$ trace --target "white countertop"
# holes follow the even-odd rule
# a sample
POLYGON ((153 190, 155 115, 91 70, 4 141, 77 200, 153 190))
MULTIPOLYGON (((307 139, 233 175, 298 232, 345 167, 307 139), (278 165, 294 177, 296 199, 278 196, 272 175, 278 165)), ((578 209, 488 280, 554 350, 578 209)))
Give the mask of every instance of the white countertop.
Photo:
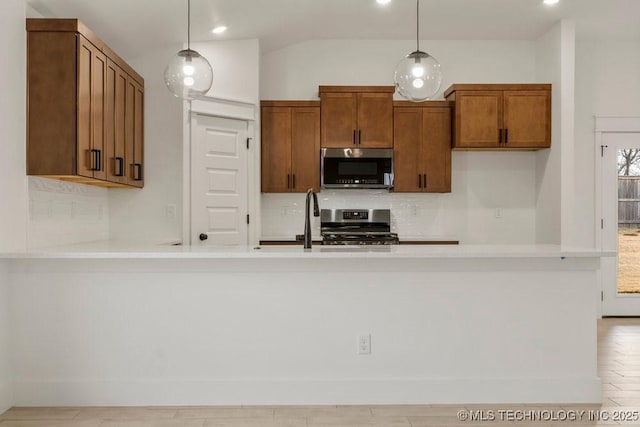
POLYGON ((379 246, 328 246, 314 245, 311 250, 305 250, 300 246, 229 247, 150 245, 142 245, 114 242, 97 242, 74 245, 36 249, 21 253, 0 254, 0 258, 9 259, 193 259, 267 259, 332 258, 396 258, 401 259, 424 258, 580 258, 614 256, 616 252, 603 252, 590 248, 564 248, 557 245, 405 245, 379 246))

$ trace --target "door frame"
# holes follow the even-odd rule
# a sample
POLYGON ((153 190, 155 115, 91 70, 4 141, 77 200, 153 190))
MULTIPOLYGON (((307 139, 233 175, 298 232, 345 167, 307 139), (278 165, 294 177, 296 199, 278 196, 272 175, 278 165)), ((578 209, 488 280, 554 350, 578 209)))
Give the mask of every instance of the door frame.
POLYGON ((191 186, 193 169, 191 164, 192 148, 191 119, 196 114, 222 118, 241 120, 248 122, 247 134, 250 139, 247 161, 247 192, 248 212, 251 219, 248 231, 248 244, 256 247, 259 243, 261 226, 260 217, 260 151, 259 118, 257 104, 245 101, 204 96, 192 101, 184 101, 183 106, 183 182, 182 241, 183 245, 191 245, 191 213, 192 209, 191 196, 191 186))
MULTIPOLYGON (((634 117, 602 116, 600 117, 595 117, 594 161, 595 175, 595 222, 594 226, 595 230, 595 246, 597 250, 604 252, 602 231, 603 233, 602 222, 604 220, 603 207, 603 173, 601 148, 604 144, 605 134, 636 133, 640 134, 640 117, 634 117)), ((601 296, 601 301, 599 309, 601 318, 603 314, 603 309, 602 296, 605 289, 605 278, 602 269, 598 270, 601 296)))

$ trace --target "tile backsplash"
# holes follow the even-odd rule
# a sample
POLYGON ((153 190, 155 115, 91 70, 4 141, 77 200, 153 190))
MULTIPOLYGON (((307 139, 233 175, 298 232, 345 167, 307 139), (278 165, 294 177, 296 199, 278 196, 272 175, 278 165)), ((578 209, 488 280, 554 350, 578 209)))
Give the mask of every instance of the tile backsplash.
MULTIPOLYGON (((457 239, 458 233, 451 209, 454 199, 450 194, 436 194, 432 195, 391 193, 385 190, 324 190, 317 195, 321 209, 341 208, 346 209, 390 209, 392 216, 392 231, 397 233, 402 237, 420 237, 438 239, 457 239)), ((302 233, 304 225, 305 194, 262 194, 262 238, 289 238, 302 233)), ((315 236, 319 238, 320 218, 313 218, 312 228, 315 236)))
POLYGON ((108 239, 109 230, 108 207, 108 190, 103 188, 49 179, 29 176, 29 213, 28 244, 29 248, 38 248, 104 240, 108 239))

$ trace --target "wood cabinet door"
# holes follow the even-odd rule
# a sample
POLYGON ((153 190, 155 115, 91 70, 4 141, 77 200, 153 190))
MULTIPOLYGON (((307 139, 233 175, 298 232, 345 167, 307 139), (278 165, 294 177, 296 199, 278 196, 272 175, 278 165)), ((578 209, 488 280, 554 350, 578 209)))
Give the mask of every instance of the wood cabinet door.
POLYGON ((305 192, 312 187, 316 191, 320 191, 320 108, 316 107, 304 108, 300 107, 291 108, 291 171, 292 179, 291 190, 294 192, 305 192))
POLYGON ((106 56, 82 36, 78 36, 78 41, 77 76, 78 106, 77 117, 78 121, 77 148, 78 175, 101 179, 106 179, 104 164, 105 153, 104 148, 104 123, 106 72, 106 56))
POLYGON ((133 149, 134 156, 133 160, 134 162, 133 181, 132 185, 142 188, 144 185, 144 177, 145 173, 144 162, 144 88, 134 80, 133 82, 134 92, 134 151, 133 149))
POLYGON ((106 77, 107 59, 105 55, 94 47, 92 59, 91 74, 92 86, 91 90, 92 106, 91 120, 92 132, 92 149, 96 155, 95 164, 95 168, 93 172, 93 177, 102 180, 106 180, 105 159, 106 155, 104 138, 105 134, 105 95, 106 77))
POLYGON ((143 187, 144 183, 143 145, 144 133, 143 135, 144 117, 143 105, 144 95, 144 89, 132 78, 127 75, 127 81, 125 99, 125 148, 126 152, 125 161, 127 169, 125 173, 127 178, 127 184, 136 187, 143 187))
POLYGON ((364 148, 393 148, 393 94, 389 93, 357 93, 357 114, 358 146, 364 148))
POLYGON ((125 117, 126 106, 127 76, 122 69, 110 60, 107 60, 107 68, 105 98, 105 165, 108 181, 125 184, 127 180, 126 175, 126 150, 125 146, 126 134, 126 115, 125 117))
POLYGON ((353 93, 321 93, 321 144, 323 148, 330 148, 355 147, 357 140, 357 121, 358 117, 357 110, 357 94, 353 93))
POLYGON ((290 192, 292 183, 291 168, 291 131, 292 127, 291 108, 287 107, 262 107, 261 112, 261 186, 262 192, 290 192))
POLYGON ((81 36, 78 37, 77 62, 77 155, 77 171, 78 175, 86 177, 93 177, 94 161, 96 158, 92 152, 92 125, 91 121, 93 116, 92 111, 92 89, 93 83, 92 76, 93 54, 95 47, 81 36))
POLYGON ((394 114, 394 192, 419 192, 423 191, 422 187, 421 164, 420 157, 421 149, 420 149, 423 137, 423 117, 422 108, 417 107, 415 108, 395 108, 394 114))
POLYGON ((551 141, 551 97, 549 91, 504 91, 504 108, 505 148, 545 148, 550 147, 551 141))
POLYGON ((425 192, 440 193, 444 193, 451 192, 451 110, 448 108, 424 108, 422 116, 422 140, 420 157, 422 166, 423 174, 427 176, 423 182, 423 187, 425 192))
POLYGON ((465 92, 461 91, 456 94, 455 123, 455 148, 500 148, 500 131, 503 127, 502 122, 503 106, 502 91, 471 91, 465 92))

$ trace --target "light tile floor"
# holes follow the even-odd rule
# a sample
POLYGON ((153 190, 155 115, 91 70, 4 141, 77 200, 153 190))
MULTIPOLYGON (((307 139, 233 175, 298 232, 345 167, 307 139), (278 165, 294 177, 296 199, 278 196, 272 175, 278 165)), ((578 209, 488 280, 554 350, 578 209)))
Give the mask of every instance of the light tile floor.
POLYGON ((639 426, 640 421, 589 421, 588 412, 579 419, 579 411, 592 411, 605 407, 609 416, 629 414, 633 417, 640 414, 640 319, 602 319, 598 325, 599 372, 603 382, 604 404, 583 407, 556 405, 455 405, 419 406, 415 405, 397 406, 328 406, 224 407, 152 407, 24 408, 12 408, 0 416, 0 427, 280 427, 438 427, 476 427, 493 425, 526 427, 535 426, 569 426, 574 427, 616 425, 639 426), (556 418, 548 422, 521 421, 524 413, 556 418), (472 421, 459 419, 458 414, 462 410, 467 415, 472 411, 483 419, 472 421), (576 417, 574 422, 563 417, 576 417))

